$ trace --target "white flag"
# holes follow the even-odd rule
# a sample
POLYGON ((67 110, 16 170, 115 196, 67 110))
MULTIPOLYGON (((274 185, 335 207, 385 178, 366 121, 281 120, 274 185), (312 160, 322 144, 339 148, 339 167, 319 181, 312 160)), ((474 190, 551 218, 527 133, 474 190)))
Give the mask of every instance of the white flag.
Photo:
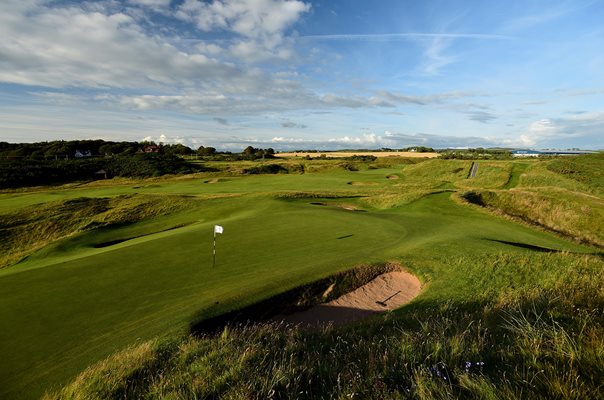
POLYGON ((214 228, 214 233, 223 234, 223 227, 219 225, 215 225, 214 228))

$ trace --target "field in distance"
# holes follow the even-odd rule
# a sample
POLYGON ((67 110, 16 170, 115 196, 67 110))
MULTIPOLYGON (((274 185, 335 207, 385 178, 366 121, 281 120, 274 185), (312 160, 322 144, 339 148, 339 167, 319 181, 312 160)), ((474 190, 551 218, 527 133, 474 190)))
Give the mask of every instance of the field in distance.
POLYGON ((275 157, 319 157, 324 154, 327 157, 335 157, 339 158, 343 157, 362 156, 387 157, 417 158, 436 158, 439 154, 435 152, 398 152, 394 151, 374 152, 365 152, 359 151, 361 152, 294 152, 276 153, 275 157))

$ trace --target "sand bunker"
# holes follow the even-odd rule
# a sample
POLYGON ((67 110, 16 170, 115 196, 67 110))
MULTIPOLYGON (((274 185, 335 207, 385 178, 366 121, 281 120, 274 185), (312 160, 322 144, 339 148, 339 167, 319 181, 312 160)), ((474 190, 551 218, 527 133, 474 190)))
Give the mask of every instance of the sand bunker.
POLYGON ((418 295, 421 289, 421 285, 418 279, 412 274, 401 271, 396 271, 383 274, 363 286, 328 303, 322 304, 305 311, 288 315, 277 316, 273 320, 306 326, 329 325, 342 325, 380 313, 398 308, 418 295))
POLYGON ((395 180, 399 179, 399 176, 397 175, 391 175, 387 176, 387 179, 391 180, 395 180))

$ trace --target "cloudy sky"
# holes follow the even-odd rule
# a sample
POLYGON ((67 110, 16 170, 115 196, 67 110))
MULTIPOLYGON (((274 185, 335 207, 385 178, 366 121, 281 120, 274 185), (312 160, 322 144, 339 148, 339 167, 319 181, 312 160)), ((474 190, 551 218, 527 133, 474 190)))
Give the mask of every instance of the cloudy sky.
POLYGON ((61 139, 151 140, 237 150, 249 145, 280 149, 397 148, 415 145, 438 147, 508 146, 513 147, 603 149, 604 141, 604 1, 522 1, 284 0, 65 0, 0 0, 0 141, 27 142, 61 139))

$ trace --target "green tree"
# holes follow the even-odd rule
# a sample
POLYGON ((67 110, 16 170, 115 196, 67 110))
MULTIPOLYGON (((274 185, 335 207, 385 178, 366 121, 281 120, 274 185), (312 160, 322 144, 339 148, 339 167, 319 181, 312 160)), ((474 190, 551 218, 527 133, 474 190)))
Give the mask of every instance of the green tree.
POLYGON ((208 147, 200 146, 198 150, 197 149, 197 154, 201 156, 210 156, 215 154, 216 153, 216 149, 213 147, 208 147))

